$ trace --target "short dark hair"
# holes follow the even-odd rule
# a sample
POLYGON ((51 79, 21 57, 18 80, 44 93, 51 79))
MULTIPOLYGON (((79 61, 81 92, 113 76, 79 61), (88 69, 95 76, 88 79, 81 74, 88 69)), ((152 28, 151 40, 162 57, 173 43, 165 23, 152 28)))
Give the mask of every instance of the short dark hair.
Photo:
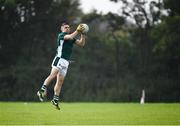
POLYGON ((64 22, 60 24, 62 25, 60 26, 69 25, 69 23, 65 22, 64 22))

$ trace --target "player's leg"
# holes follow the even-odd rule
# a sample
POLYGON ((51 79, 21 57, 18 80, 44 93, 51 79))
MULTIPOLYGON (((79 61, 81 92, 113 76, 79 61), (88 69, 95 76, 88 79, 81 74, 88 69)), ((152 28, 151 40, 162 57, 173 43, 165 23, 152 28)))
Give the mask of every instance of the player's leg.
POLYGON ((53 67, 52 67, 50 75, 46 78, 41 88, 37 93, 38 96, 40 101, 44 101, 45 96, 46 98, 47 91, 47 87, 53 79, 55 79, 59 71, 57 68, 53 67))
POLYGON ((59 73, 61 72, 58 72, 57 76, 57 80, 55 85, 54 88, 54 93, 55 95, 59 95, 60 94, 61 88, 63 84, 64 80, 64 76, 59 73))
POLYGON ((51 82, 53 80, 56 78, 58 73, 59 73, 59 69, 55 67, 52 67, 50 75, 46 78, 43 85, 48 86, 51 82))
POLYGON ((56 83, 54 87, 54 96, 52 102, 51 100, 52 104, 56 107, 56 109, 60 110, 58 102, 59 101, 59 97, 62 85, 63 85, 64 80, 64 76, 59 72, 57 75, 57 79, 56 83))

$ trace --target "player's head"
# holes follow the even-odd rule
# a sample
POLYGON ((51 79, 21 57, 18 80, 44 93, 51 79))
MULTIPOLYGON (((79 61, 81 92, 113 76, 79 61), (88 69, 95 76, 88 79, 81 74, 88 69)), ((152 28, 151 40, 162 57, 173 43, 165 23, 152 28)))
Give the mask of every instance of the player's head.
POLYGON ((65 22, 61 24, 61 31, 64 32, 70 33, 70 25, 67 23, 65 22))

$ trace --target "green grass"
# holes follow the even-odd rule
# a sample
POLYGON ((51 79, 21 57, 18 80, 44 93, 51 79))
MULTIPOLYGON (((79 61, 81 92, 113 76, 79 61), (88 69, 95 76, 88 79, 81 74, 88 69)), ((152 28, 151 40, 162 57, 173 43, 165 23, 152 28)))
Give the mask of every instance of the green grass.
POLYGON ((58 125, 180 125, 180 104, 146 104, 142 105, 135 103, 61 103, 61 110, 59 111, 54 108, 49 102, 43 103, 34 103, 12 102, 0 102, 0 125, 58 125))

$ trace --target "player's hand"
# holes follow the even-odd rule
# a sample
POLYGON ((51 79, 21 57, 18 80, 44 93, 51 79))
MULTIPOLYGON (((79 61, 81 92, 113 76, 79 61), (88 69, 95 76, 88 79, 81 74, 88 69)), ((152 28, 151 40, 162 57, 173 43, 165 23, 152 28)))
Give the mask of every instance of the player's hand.
POLYGON ((84 28, 82 24, 79 24, 76 30, 78 33, 82 33, 85 28, 84 28))
POLYGON ((86 36, 88 34, 86 33, 81 33, 81 35, 86 36))

